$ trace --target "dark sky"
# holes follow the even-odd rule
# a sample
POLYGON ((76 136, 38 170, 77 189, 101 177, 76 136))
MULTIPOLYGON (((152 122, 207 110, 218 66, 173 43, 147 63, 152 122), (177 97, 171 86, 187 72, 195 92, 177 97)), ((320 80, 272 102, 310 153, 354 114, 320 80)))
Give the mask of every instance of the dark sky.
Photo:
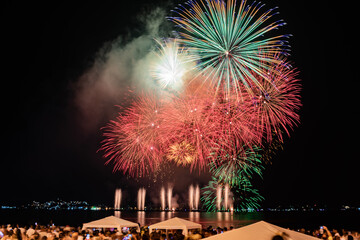
MULTIPOLYGON (((101 154, 96 152, 102 139, 100 130, 115 113, 117 101, 108 103, 113 112, 105 116, 100 116, 97 125, 92 128, 84 127, 89 119, 84 119, 75 103, 76 93, 74 88, 82 75, 91 68, 97 52, 108 42, 120 36, 128 40, 141 34, 144 29, 137 16, 147 14, 156 6, 162 6, 168 10, 176 3, 135 1, 106 1, 75 3, 49 1, 45 4, 16 1, 7 3, 1 7, 2 110, 3 130, 1 136, 1 160, 0 179, 1 185, 0 204, 16 204, 36 200, 44 201, 59 198, 70 200, 87 200, 91 202, 111 204, 116 185, 128 190, 127 199, 135 198, 135 190, 144 183, 128 180, 120 173, 112 173, 112 166, 105 166, 101 154)), ((359 121, 360 111, 358 106, 359 86, 358 53, 355 28, 356 19, 351 12, 351 7, 331 1, 324 4, 307 1, 267 1, 269 7, 279 6, 280 16, 289 24, 281 30, 293 35, 289 42, 292 47, 291 59, 299 70, 303 86, 302 96, 301 123, 285 141, 284 148, 273 160, 272 165, 268 165, 258 186, 268 205, 295 203, 324 203, 329 205, 346 204, 360 204, 357 196, 360 174, 358 150, 359 140, 359 121)), ((185 179, 186 171, 181 169, 174 175, 175 189, 179 195, 185 194, 187 186, 192 182, 203 181, 196 173, 185 179)))

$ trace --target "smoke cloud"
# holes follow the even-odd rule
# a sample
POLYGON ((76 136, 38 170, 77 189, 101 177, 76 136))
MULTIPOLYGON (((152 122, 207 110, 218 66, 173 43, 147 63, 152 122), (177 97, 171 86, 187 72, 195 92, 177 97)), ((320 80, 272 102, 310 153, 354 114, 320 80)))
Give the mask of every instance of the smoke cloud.
POLYGON ((120 37, 111 42, 105 43, 101 49, 97 53, 92 67, 85 72, 73 86, 75 94, 74 102, 79 111, 79 116, 82 127, 87 131, 97 129, 106 121, 113 118, 118 108, 114 105, 127 105, 128 93, 130 89, 134 89, 139 92, 156 87, 149 74, 149 68, 154 57, 151 51, 155 46, 154 38, 161 36, 167 36, 170 31, 165 16, 166 11, 160 8, 156 8, 149 13, 144 14, 139 17, 139 22, 144 23, 145 29, 144 34, 125 42, 123 38, 120 37))

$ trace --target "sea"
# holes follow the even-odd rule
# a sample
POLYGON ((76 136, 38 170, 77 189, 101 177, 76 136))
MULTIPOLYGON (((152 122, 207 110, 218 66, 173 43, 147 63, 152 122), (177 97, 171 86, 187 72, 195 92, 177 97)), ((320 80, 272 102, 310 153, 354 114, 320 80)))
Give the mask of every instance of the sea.
POLYGON ((0 209, 0 225, 8 224, 31 225, 39 224, 42 225, 71 226, 75 227, 82 226, 82 224, 108 216, 114 215, 130 221, 139 223, 142 226, 150 225, 162 221, 175 217, 181 218, 199 223, 205 228, 212 226, 213 228, 220 227, 228 227, 232 226, 236 228, 260 221, 262 220, 282 227, 297 230, 303 228, 307 230, 313 229, 317 229, 321 226, 326 226, 330 229, 345 229, 353 231, 360 231, 360 210, 347 211, 268 211, 232 213, 230 212, 183 212, 137 211, 111 211, 101 210, 97 211, 87 210, 45 210, 23 209, 0 209))

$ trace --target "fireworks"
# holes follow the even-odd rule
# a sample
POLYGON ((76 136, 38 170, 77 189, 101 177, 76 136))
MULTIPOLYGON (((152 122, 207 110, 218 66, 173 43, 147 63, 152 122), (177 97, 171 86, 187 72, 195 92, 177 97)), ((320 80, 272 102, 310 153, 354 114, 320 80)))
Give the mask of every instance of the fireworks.
MULTIPOLYGON (((255 209, 259 208, 261 202, 264 198, 259 194, 258 190, 254 189, 249 181, 243 180, 240 186, 230 188, 231 194, 229 194, 234 208, 239 209, 255 209)), ((213 212, 217 210, 228 210, 228 208, 224 208, 221 203, 223 202, 225 198, 222 194, 218 194, 219 189, 225 188, 225 185, 221 183, 220 184, 214 176, 211 181, 209 181, 208 185, 203 188, 203 192, 201 200, 202 200, 204 207, 207 211, 213 212), (217 199, 220 197, 222 199, 217 199)))
POLYGON ((235 146, 241 146, 242 144, 246 144, 250 146, 259 143, 261 140, 261 134, 258 130, 256 118, 256 114, 254 111, 254 106, 249 95, 244 95, 242 99, 240 100, 235 97, 227 98, 228 99, 218 98, 214 107, 215 109, 213 114, 215 114, 216 122, 217 125, 221 134, 220 138, 222 141, 221 146, 221 150, 227 148, 231 149, 235 146))
POLYGON ((278 73, 270 76, 270 81, 266 81, 263 79, 259 79, 264 89, 263 91, 257 90, 255 94, 254 101, 256 102, 259 121, 260 131, 264 131, 265 136, 268 141, 271 141, 274 134, 282 140, 282 131, 285 131, 289 135, 288 127, 291 128, 299 121, 299 116, 297 113, 301 105, 299 92, 301 88, 299 81, 296 77, 297 75, 297 71, 289 67, 284 58, 277 64, 272 67, 272 72, 276 72, 278 73))
POLYGON ((161 88, 168 88, 176 90, 181 89, 183 84, 185 75, 189 68, 185 66, 187 65, 186 53, 183 48, 179 47, 179 46, 175 38, 171 40, 166 40, 162 42, 157 41, 159 50, 155 52, 157 57, 157 61, 154 65, 152 69, 152 74, 154 78, 158 83, 161 88))
POLYGON ((104 129, 104 133, 105 139, 101 148, 105 152, 104 157, 109 159, 106 163, 115 162, 114 171, 119 170, 134 176, 143 176, 147 169, 154 170, 161 160, 161 155, 163 151, 159 142, 158 134, 161 123, 158 114, 161 108, 160 102, 152 95, 143 95, 134 101, 132 105, 122 114, 120 114, 115 121, 111 121, 104 129))
POLYGON ((278 60, 272 56, 279 53, 285 54, 287 50, 286 45, 287 41, 283 40, 289 35, 282 35, 265 38, 263 36, 269 32, 285 24, 282 20, 269 22, 276 13, 274 8, 260 13, 263 6, 258 3, 247 5, 246 1, 241 1, 238 5, 235 0, 219 1, 208 0, 190 1, 185 5, 176 10, 178 16, 169 18, 180 27, 181 42, 188 47, 194 61, 198 63, 198 67, 203 72, 216 88, 223 87, 226 93, 230 93, 232 87, 238 92, 241 91, 241 82, 251 93, 253 85, 263 89, 262 85, 258 80, 257 76, 267 79, 272 64, 276 64, 278 60), (267 54, 268 58, 263 58, 261 54, 267 54), (264 61, 266 64, 264 68, 264 61))
MULTIPOLYGON (((162 112, 163 126, 162 131, 163 137, 167 142, 163 144, 171 147, 170 152, 172 152, 176 149, 179 150, 179 143, 186 143, 187 149, 192 157, 187 159, 192 161, 189 162, 183 158, 177 156, 177 162, 182 159, 182 165, 190 165, 191 169, 198 167, 200 169, 204 169, 210 161, 209 156, 217 145, 218 137, 218 133, 216 116, 213 113, 212 103, 204 96, 195 96, 186 94, 185 96, 181 95, 172 99, 164 108, 162 112)), ((170 159, 174 159, 171 156, 170 159)))
POLYGON ((276 9, 262 11, 263 6, 258 3, 247 5, 245 0, 238 3, 234 0, 199 0, 190 2, 176 10, 178 16, 169 18, 180 27, 179 39, 158 40, 158 49, 154 52, 156 59, 152 64, 150 73, 166 97, 153 93, 143 94, 137 97, 129 107, 119 113, 118 117, 104 128, 104 138, 101 148, 108 163, 114 163, 114 171, 119 170, 131 176, 140 177, 152 172, 159 176, 161 167, 172 165, 182 166, 211 172, 212 180, 204 190, 203 200, 207 210, 215 210, 222 200, 222 189, 225 189, 223 195, 227 211, 229 199, 239 208, 257 208, 262 198, 251 182, 253 175, 261 176, 264 162, 268 162, 274 151, 282 146, 283 133, 290 134, 290 130, 299 122, 300 94, 301 87, 296 70, 291 67, 285 57, 287 50, 285 35, 276 36, 271 32, 271 37, 265 37, 271 31, 285 24, 282 20, 272 21, 276 9))
POLYGON ((184 141, 180 143, 175 143, 170 146, 169 145, 168 153, 166 156, 168 160, 173 161, 178 165, 188 165, 195 161, 196 155, 195 157, 196 151, 195 147, 185 141, 184 141))
POLYGON ((261 161, 261 155, 258 153, 262 150, 255 146, 251 147, 251 148, 245 145, 238 149, 235 145, 232 149, 223 150, 221 154, 219 154, 217 161, 211 163, 210 171, 212 174, 212 179, 207 186, 203 188, 204 192, 203 201, 207 211, 224 210, 228 210, 227 205, 224 209, 220 208, 219 203, 227 199, 229 194, 224 191, 224 196, 218 191, 223 187, 230 187, 232 200, 235 204, 235 207, 242 209, 255 208, 259 207, 259 204, 263 199, 256 189, 252 188, 251 179, 254 174, 261 176, 264 168, 261 161))
POLYGON ((235 146, 232 147, 234 148, 229 151, 223 151, 218 157, 217 161, 211 163, 211 168, 210 170, 213 174, 217 181, 224 184, 228 184, 232 187, 239 186, 245 181, 250 182, 252 175, 256 173, 261 176, 263 168, 261 160, 261 155, 258 153, 262 150, 255 146, 251 148, 244 146, 239 149, 235 146))

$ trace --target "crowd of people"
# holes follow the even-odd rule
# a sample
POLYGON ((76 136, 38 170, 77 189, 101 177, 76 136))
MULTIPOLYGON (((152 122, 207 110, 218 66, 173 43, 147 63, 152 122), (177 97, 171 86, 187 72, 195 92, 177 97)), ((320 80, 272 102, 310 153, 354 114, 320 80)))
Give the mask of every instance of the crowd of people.
MULTIPOLYGON (((159 230, 150 233, 147 226, 141 227, 139 232, 134 228, 124 228, 120 231, 114 229, 104 230, 106 231, 88 229, 74 228, 69 226, 61 227, 52 225, 50 226, 19 226, 3 225, 0 229, 0 239, 3 240, 166 240, 183 240, 187 239, 191 240, 200 239, 233 230, 233 227, 228 228, 219 228, 221 227, 214 228, 210 226, 200 231, 196 230, 190 231, 189 235, 185 237, 182 232, 182 230, 169 230, 167 234, 163 231, 159 230)), ((360 240, 360 232, 352 232, 342 229, 339 231, 335 229, 330 231, 326 226, 324 226, 312 231, 303 229, 299 229, 298 231, 321 239, 332 240, 360 240)), ((286 233, 284 236, 278 235, 274 236, 273 240, 286 240, 286 233)))

